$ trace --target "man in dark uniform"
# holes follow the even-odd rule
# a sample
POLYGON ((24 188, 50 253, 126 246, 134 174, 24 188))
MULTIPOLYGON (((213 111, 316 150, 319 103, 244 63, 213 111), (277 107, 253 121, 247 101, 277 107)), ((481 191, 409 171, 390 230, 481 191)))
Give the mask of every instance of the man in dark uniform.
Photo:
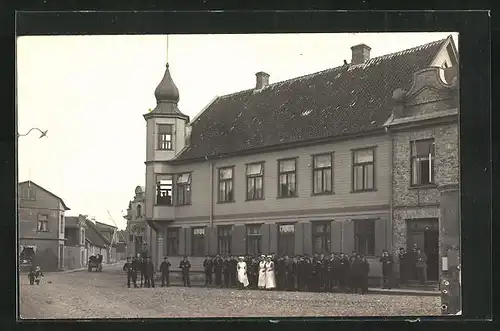
POLYGON ((368 293, 368 283, 370 267, 369 263, 365 256, 361 255, 360 257, 361 261, 361 276, 360 280, 361 294, 365 294, 368 293))
POLYGON ((185 287, 190 287, 190 271, 191 265, 189 261, 188 260, 187 256, 184 256, 183 260, 180 263, 179 267, 181 270, 184 286, 185 287))
POLYGON ((349 270, 350 266, 349 259, 345 254, 346 253, 341 252, 340 254, 339 261, 339 285, 342 290, 346 290, 348 284, 349 270))
POLYGON ((393 271, 394 261, 393 256, 389 254, 387 250, 383 250, 382 255, 381 259, 380 257, 380 261, 382 264, 382 288, 386 289, 390 289, 392 288, 393 280, 393 271))
POLYGON ((149 280, 147 279, 146 272, 146 259, 143 257, 141 257, 140 260, 140 271, 141 279, 140 284, 141 282, 141 287, 145 287, 149 284, 149 280))
POLYGON ((294 268, 294 261, 290 258, 287 256, 285 256, 285 290, 288 291, 292 291, 295 289, 294 268))
POLYGON ((325 282, 325 287, 327 291, 332 291, 332 290, 334 286, 333 267, 334 261, 334 253, 332 252, 329 257, 325 259, 325 265, 326 269, 325 276, 326 277, 325 282))
POLYGON ((400 247, 398 257, 399 267, 399 271, 400 285, 404 286, 408 284, 408 273, 409 275, 408 268, 408 254, 407 254, 405 249, 400 247))
POLYGON ((328 278, 327 274, 328 270, 328 260, 326 259, 324 254, 321 254, 319 260, 319 287, 320 291, 324 291, 327 289, 328 285, 328 278))
POLYGON ((224 256, 223 265, 223 284, 221 284, 221 287, 229 288, 230 284, 231 270, 230 272, 231 267, 231 263, 230 259, 226 256, 224 256))
POLYGON ((207 286, 212 284, 212 279, 213 265, 213 261, 211 257, 207 255, 206 259, 204 260, 203 265, 205 273, 205 285, 207 286))
POLYGON ((418 253, 419 248, 417 244, 414 244, 413 247, 412 251, 408 254, 408 275, 409 280, 418 280, 417 259, 418 253))
POLYGON ((145 274, 147 282, 147 287, 155 287, 154 279, 155 277, 155 268, 153 263, 151 259, 151 257, 147 257, 146 261, 145 274))
POLYGON ((350 258, 349 279, 349 292, 356 294, 361 292, 361 285, 362 281, 363 267, 361 258, 360 254, 355 256, 351 256, 350 258))
POLYGON ((332 275, 333 287, 337 287, 340 286, 340 276, 341 270, 340 255, 336 253, 335 255, 334 253, 334 258, 332 262, 332 275))
POLYGON ((216 255, 216 257, 214 261, 215 282, 215 285, 223 287, 222 286, 222 277, 223 265, 223 261, 220 256, 221 255, 216 255))
POLYGON ((237 281, 237 268, 238 260, 233 256, 231 256, 230 259, 230 285, 228 286, 233 287, 235 287, 238 282, 237 281))
POLYGON ((127 257, 127 260, 124 266, 123 267, 123 271, 126 271, 127 273, 127 285, 129 289, 131 284, 131 279, 135 288, 137 288, 136 279, 138 277, 134 277, 135 271, 134 271, 130 257, 127 257))
POLYGON ((171 264, 167 257, 164 257, 164 261, 162 262, 160 266, 161 278, 161 287, 163 287, 166 285, 167 287, 170 286, 169 279, 169 275, 171 264))
POLYGON ((140 271, 141 267, 139 261, 136 257, 133 257, 132 259, 131 266, 133 271, 132 278, 133 276, 132 280, 135 285, 135 287, 137 287, 136 282, 137 284, 137 278, 138 274, 140 271))
POLYGON ((275 267, 276 287, 278 291, 284 290, 285 288, 285 262, 284 257, 279 256, 281 257, 277 257, 275 267))

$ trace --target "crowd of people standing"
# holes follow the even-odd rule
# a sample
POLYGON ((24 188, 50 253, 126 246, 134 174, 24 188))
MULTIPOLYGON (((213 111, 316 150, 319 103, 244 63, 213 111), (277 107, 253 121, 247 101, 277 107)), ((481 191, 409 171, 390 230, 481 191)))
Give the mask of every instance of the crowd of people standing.
MULTIPOLYGON (((226 288, 236 287, 242 289, 276 290, 293 291, 339 291, 362 294, 368 292, 368 279, 371 265, 363 254, 353 252, 349 255, 344 253, 318 254, 311 256, 304 255, 291 257, 287 255, 279 256, 273 254, 257 256, 241 256, 237 258, 233 256, 207 256, 203 263, 205 275, 205 285, 226 288)), ((402 247, 397 257, 397 262, 388 251, 384 250, 380 258, 382 266, 382 287, 389 289, 395 286, 395 265, 399 264, 399 277, 401 285, 406 285, 410 279, 420 280, 421 284, 427 285, 427 262, 425 254, 415 245, 408 254, 402 247)), ((142 287, 154 287, 155 269, 150 257, 145 258, 128 258, 122 270, 127 271, 127 286, 142 287), (136 285, 140 274, 140 284, 136 285)), ((190 276, 191 264, 186 256, 179 264, 184 286, 191 287, 190 276)), ((161 286, 169 286, 171 262, 165 257, 159 268, 161 276, 161 286)))

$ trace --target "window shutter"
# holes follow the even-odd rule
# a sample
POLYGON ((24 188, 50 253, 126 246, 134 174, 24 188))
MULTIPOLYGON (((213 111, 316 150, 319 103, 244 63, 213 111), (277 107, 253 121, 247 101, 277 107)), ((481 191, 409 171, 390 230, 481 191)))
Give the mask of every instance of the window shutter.
POLYGON ((185 228, 186 248, 186 254, 187 256, 191 256, 192 254, 192 233, 193 229, 191 227, 189 228, 185 228))
POLYGON ((295 254, 298 255, 302 255, 304 252, 303 244, 304 236, 304 223, 296 223, 295 226, 295 233, 294 237, 295 243, 294 241, 295 254))
POLYGON ((262 252, 263 254, 276 253, 274 252, 270 251, 270 247, 269 243, 270 239, 270 224, 262 224, 261 227, 262 239, 261 243, 262 247, 262 252))
POLYGON ((303 242, 303 250, 304 254, 311 255, 312 253, 312 224, 313 223, 309 222, 303 224, 304 241, 303 242))
POLYGON ((185 255, 186 251, 186 239, 185 234, 186 228, 179 228, 179 239, 178 237, 179 243, 179 249, 178 253, 180 256, 185 255))
POLYGON ((214 227, 207 227, 206 230, 206 241, 207 251, 209 255, 216 255, 217 251, 218 240, 217 235, 217 227, 213 226, 214 227))
POLYGON ((355 248, 354 225, 354 221, 350 220, 346 220, 342 222, 343 231, 342 244, 343 244, 342 251, 347 254, 350 255, 351 253, 355 248))
POLYGON ((337 253, 341 252, 342 248, 341 247, 341 222, 339 221, 332 221, 331 224, 331 244, 330 246, 331 252, 335 252, 337 253))
MULTIPOLYGON (((374 233, 375 239, 374 237, 375 249, 375 256, 381 256, 382 252, 382 250, 386 249, 390 249, 387 246, 386 237, 386 225, 387 219, 385 218, 381 218, 376 220, 375 221, 375 229, 374 233)), ((389 253, 393 253, 391 252, 389 251, 389 253)))
POLYGON ((278 247, 277 248, 278 234, 278 226, 275 222, 274 224, 269 224, 270 232, 270 247, 269 251, 272 252, 277 253, 278 247))
POLYGON ((246 229, 245 225, 235 225, 233 228, 232 232, 231 243, 231 254, 241 256, 239 255, 244 255, 246 250, 246 229))

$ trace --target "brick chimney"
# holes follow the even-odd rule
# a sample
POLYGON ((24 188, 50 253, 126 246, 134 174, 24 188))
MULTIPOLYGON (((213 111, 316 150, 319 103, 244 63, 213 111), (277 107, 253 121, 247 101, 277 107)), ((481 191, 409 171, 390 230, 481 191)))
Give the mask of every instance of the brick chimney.
POLYGON ((365 44, 359 44, 351 47, 352 53, 352 57, 351 64, 355 65, 364 63, 370 59, 370 52, 371 48, 365 44))
POLYGON ((270 75, 264 72, 260 72, 256 73, 256 88, 254 88, 258 90, 262 89, 269 84, 269 77, 270 75))

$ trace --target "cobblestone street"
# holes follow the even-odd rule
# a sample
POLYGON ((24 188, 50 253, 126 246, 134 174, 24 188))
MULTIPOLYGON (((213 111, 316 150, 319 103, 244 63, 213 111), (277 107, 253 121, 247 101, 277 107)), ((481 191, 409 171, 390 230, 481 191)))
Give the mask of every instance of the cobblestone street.
POLYGON ((20 318, 64 319, 107 318, 150 318, 173 317, 244 317, 331 316, 395 316, 402 315, 409 316, 436 315, 440 313, 440 298, 427 296, 380 295, 374 294, 360 295, 325 293, 244 291, 239 290, 192 287, 146 288, 128 289, 125 283, 127 278, 119 265, 105 267, 102 273, 81 271, 69 273, 47 273, 41 286, 30 286, 26 275, 21 275, 20 286, 20 318))

